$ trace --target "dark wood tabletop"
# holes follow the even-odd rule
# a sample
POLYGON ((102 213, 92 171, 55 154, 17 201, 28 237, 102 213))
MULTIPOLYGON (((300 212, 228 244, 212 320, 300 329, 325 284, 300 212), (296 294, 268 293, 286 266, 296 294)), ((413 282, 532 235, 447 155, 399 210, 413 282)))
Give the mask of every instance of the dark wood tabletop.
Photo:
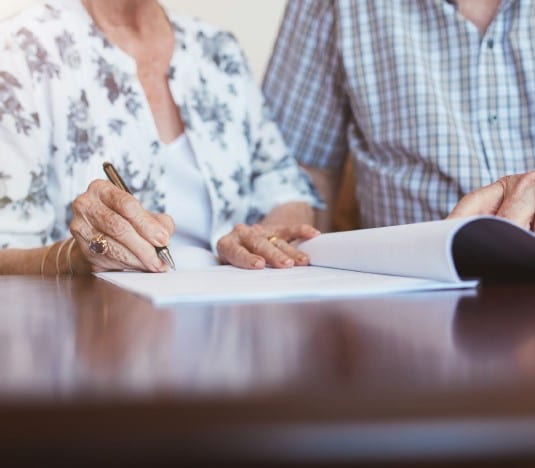
POLYGON ((93 277, 58 278, 0 277, 0 463, 40 465, 45 459, 69 466, 95 465, 176 466, 176 462, 323 464, 328 467, 349 462, 418 465, 422 464, 493 463, 530 463, 535 462, 535 283, 487 283, 475 290, 401 294, 336 301, 182 305, 157 309, 144 300, 93 277))

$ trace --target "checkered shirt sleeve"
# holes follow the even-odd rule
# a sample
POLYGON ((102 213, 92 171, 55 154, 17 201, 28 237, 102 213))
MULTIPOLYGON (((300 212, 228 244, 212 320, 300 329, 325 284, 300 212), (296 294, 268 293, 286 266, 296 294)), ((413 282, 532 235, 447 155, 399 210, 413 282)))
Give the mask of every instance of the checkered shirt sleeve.
POLYGON ((349 112, 347 97, 344 92, 344 81, 337 45, 335 2, 328 0, 319 1, 311 0, 290 0, 288 4, 273 54, 264 79, 263 88, 269 105, 273 111, 288 145, 301 164, 327 168, 337 168, 342 165, 348 149, 346 135, 349 112))

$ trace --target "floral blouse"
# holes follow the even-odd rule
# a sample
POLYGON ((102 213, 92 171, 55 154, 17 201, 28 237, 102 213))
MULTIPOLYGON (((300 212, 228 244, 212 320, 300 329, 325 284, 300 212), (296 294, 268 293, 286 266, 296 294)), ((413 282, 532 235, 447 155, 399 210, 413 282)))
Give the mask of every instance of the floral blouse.
MULTIPOLYGON (((122 50, 108 42, 78 0, 50 0, 39 4, 0 24, 0 248, 40 246, 67 236, 71 216, 71 203, 94 179, 103 178, 102 163, 107 160, 112 162, 146 209, 165 213, 167 204, 174 203, 158 188, 166 172, 161 142, 145 95, 137 77, 135 61, 122 50)), ((180 110, 186 133, 208 190, 212 216, 211 247, 237 223, 258 221, 276 205, 291 201, 305 201, 316 207, 322 205, 309 181, 290 155, 255 83, 240 48, 232 35, 193 19, 168 13, 175 34, 176 44, 168 74, 171 92, 180 110)))

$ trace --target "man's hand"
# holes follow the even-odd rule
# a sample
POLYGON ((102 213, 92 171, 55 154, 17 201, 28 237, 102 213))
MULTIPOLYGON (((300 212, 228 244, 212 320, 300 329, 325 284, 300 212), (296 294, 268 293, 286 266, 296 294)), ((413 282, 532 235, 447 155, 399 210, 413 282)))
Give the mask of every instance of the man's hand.
POLYGON ((130 269, 157 272, 166 270, 166 266, 156 253, 155 246, 166 246, 174 229, 174 224, 170 216, 147 212, 132 195, 121 190, 108 181, 96 180, 90 184, 87 191, 75 199, 72 204, 73 218, 70 227, 72 235, 76 238, 78 247, 94 271, 130 269), (104 253, 92 253, 89 248, 89 242, 101 235, 107 247, 104 253))
POLYGON ((297 241, 309 239, 318 235, 319 231, 307 224, 289 225, 261 225, 257 224, 251 226, 239 224, 228 234, 220 239, 217 244, 217 248, 220 259, 223 263, 229 263, 242 268, 251 269, 261 269, 268 265, 278 268, 288 268, 294 266, 304 266, 309 264, 309 257, 291 244, 297 241))
POLYGON ((451 212, 448 218, 452 218, 486 214, 499 216, 507 219, 529 230, 534 230, 535 202, 535 170, 527 173, 507 176, 503 177, 494 183, 476 190, 463 197, 451 212))

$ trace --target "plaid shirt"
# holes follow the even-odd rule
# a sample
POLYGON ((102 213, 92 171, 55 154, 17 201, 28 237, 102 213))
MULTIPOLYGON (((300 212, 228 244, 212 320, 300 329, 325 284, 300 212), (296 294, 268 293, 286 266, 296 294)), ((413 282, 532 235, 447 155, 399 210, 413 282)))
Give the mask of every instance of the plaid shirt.
POLYGON ((453 2, 442 0, 290 0, 264 84, 264 91, 288 143, 302 164, 327 169, 340 168, 348 151, 354 155, 362 226, 366 227, 406 223, 441 218, 447 215, 462 195, 507 174, 526 172, 535 168, 534 148, 535 130, 535 36, 531 27, 535 17, 535 1, 503 0, 495 18, 482 38, 475 25, 461 16, 453 2))

